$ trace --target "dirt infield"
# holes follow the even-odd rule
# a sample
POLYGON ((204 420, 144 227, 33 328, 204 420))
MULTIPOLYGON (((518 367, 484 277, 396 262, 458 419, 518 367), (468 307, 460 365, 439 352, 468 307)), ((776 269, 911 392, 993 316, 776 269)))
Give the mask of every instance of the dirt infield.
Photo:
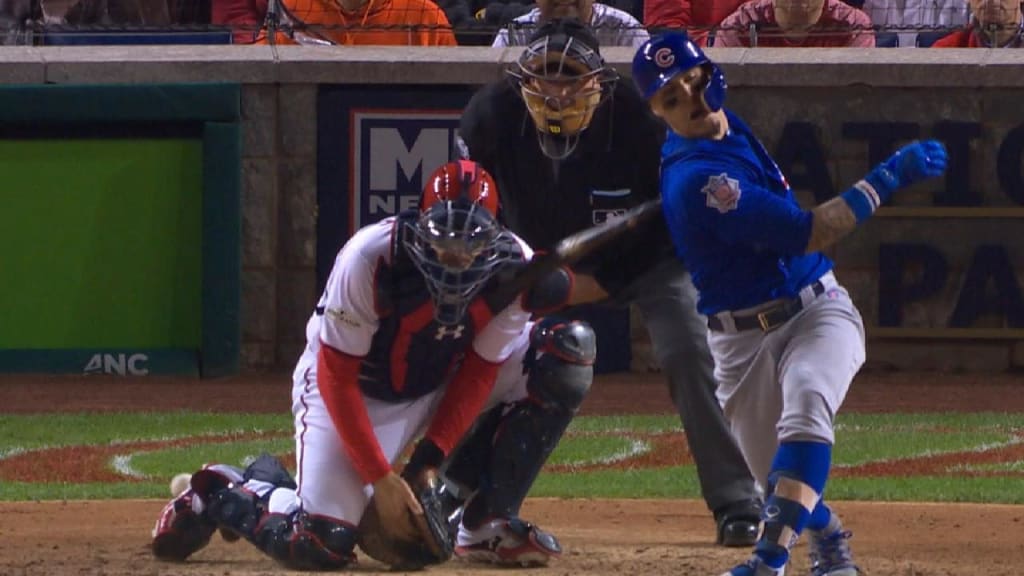
MULTIPOLYGON (((0 576, 74 574, 87 576, 168 575, 249 575, 282 573, 274 564, 243 543, 230 545, 217 539, 187 564, 171 565, 154 563, 146 548, 153 521, 163 503, 156 501, 9 503, 0 505, 0 576)), ((634 574, 686 576, 717 574, 749 553, 712 546, 713 525, 703 503, 694 501, 572 500, 530 499, 523 514, 559 535, 567 553, 550 567, 534 573, 563 576, 579 574, 611 575, 634 574)), ((836 507, 856 535, 853 543, 860 564, 870 576, 981 575, 1019 574, 1019 559, 1024 558, 1024 507, 1000 506, 838 502, 836 507)), ((270 412, 289 409, 290 382, 287 375, 265 375, 201 382, 163 378, 115 379, 100 377, 0 377, 0 394, 5 414, 78 410, 156 410, 193 409, 270 412)), ((945 411, 1024 411, 1024 381, 1013 375, 864 374, 857 379, 843 410, 860 412, 945 411)), ((659 376, 600 377, 583 408, 583 414, 622 413, 665 413, 673 411, 659 376)), ((459 574, 493 574, 495 570, 454 562, 428 572, 459 574)), ((807 574, 806 549, 801 543, 796 550, 790 574, 807 574)), ((357 573, 373 573, 383 567, 363 558, 357 573)), ((676 440, 664 446, 683 447, 676 440)))

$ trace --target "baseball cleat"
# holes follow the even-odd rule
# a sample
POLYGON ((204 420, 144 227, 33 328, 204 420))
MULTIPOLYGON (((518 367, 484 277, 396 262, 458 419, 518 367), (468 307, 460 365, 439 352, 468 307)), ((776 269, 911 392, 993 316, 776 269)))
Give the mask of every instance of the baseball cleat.
POLYGON ((756 555, 752 555, 747 561, 722 574, 721 576, 784 576, 785 570, 785 565, 781 568, 775 569, 768 566, 756 555))
POLYGON ((854 564, 848 540, 852 537, 852 532, 845 530, 840 530, 826 537, 820 532, 809 531, 809 554, 811 562, 811 576, 858 576, 862 571, 854 564))
POLYGON ((467 530, 464 525, 460 525, 454 552, 457 557, 470 561, 509 566, 544 566, 553 558, 560 556, 562 552, 561 546, 553 535, 540 529, 529 523, 517 518, 493 520, 474 530, 467 530))
POLYGON ((760 526, 761 503, 756 500, 735 502, 719 509, 714 514, 717 526, 716 543, 721 546, 732 547, 751 547, 756 544, 760 526))

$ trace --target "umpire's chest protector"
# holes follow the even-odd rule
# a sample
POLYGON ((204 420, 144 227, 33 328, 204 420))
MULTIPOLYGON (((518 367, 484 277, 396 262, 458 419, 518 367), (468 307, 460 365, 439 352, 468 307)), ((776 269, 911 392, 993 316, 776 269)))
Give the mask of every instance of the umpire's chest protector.
POLYGON ((539 146, 536 133, 528 119, 509 118, 502 131, 506 138, 498 145, 500 152, 494 155, 495 167, 490 171, 495 175, 501 198, 501 217, 506 225, 534 248, 541 249, 551 246, 564 237, 620 214, 657 194, 657 155, 662 130, 645 122, 645 118, 630 124, 625 107, 614 108, 615 100, 604 104, 582 135, 577 149, 566 159, 554 160, 544 155, 539 146), (649 162, 639 166, 633 160, 639 148, 656 151, 649 162), (638 190, 638 182, 652 182, 643 190, 638 190), (640 139, 651 140, 647 146, 641 145, 640 139), (638 176, 644 170, 652 173, 638 176))

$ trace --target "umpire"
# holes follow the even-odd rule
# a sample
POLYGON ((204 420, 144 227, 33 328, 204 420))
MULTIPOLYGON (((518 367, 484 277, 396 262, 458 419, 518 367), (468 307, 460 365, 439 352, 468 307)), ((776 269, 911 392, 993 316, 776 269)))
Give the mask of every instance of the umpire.
MULTIPOLYGON (((666 133, 630 82, 619 82, 615 71, 605 65, 593 32, 577 20, 551 20, 537 29, 518 61, 508 68, 508 78, 487 85, 475 93, 460 119, 459 154, 479 162, 497 181, 501 203, 500 216, 508 227, 535 248, 550 247, 565 236, 601 222, 659 194, 660 149, 666 133)), ((621 306, 634 302, 642 313, 659 363, 667 376, 670 392, 683 424, 695 462, 704 499, 716 518, 716 542, 726 546, 751 546, 756 540, 762 502, 749 470, 726 425, 715 396, 712 361, 706 341, 706 324, 695 309, 696 292, 688 274, 673 256, 669 237, 662 219, 577 264, 569 307, 595 301, 621 306)))

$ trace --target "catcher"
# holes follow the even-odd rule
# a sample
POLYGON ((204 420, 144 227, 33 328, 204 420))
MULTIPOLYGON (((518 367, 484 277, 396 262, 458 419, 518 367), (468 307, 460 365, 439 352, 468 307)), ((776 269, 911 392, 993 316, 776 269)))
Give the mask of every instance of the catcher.
POLYGON ((497 223, 498 196, 493 178, 473 161, 457 161, 442 166, 429 177, 418 208, 360 229, 340 251, 324 292, 307 326, 308 344, 294 372, 293 405, 296 447, 297 483, 274 457, 263 456, 244 470, 222 465, 206 466, 192 476, 189 489, 165 506, 154 530, 152 549, 157 559, 181 561, 204 546, 218 528, 227 538, 244 537, 285 567, 298 570, 337 570, 355 561, 355 547, 396 569, 413 569, 448 560, 455 550, 455 533, 449 524, 436 471, 485 407, 527 402, 534 408, 504 410, 509 432, 495 435, 493 474, 515 483, 489 482, 478 498, 487 505, 487 520, 474 555, 505 563, 543 563, 561 551, 553 537, 517 517, 519 507, 542 464, 590 387, 595 350, 593 332, 582 322, 529 323, 530 314, 568 297, 572 282, 565 271, 554 273, 512 303, 493 301, 501 280, 532 256, 531 248, 497 223), (528 377, 523 365, 528 354, 541 375, 557 374, 560 378, 528 377), (503 468, 519 449, 530 452, 519 456, 515 475, 503 468), (411 454, 400 473, 397 466, 403 454, 411 454), (553 352, 534 360, 532 351, 553 352))

